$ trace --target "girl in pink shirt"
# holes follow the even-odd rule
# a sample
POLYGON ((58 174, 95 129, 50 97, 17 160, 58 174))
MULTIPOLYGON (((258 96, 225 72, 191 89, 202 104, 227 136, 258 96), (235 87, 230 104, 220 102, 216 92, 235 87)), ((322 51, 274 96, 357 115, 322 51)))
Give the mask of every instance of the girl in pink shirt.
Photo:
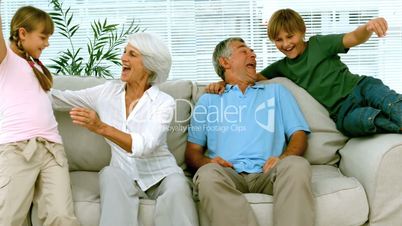
POLYGON ((39 219, 43 225, 79 225, 74 213, 69 177, 68 165, 61 138, 57 129, 57 123, 53 114, 50 100, 47 93, 52 86, 52 76, 45 66, 40 62, 39 58, 45 48, 49 46, 48 41, 54 30, 54 25, 52 20, 46 12, 31 6, 25 6, 17 10, 11 21, 9 45, 6 45, 2 31, 0 17, 0 225, 22 225, 26 218, 32 202, 38 207, 39 219))

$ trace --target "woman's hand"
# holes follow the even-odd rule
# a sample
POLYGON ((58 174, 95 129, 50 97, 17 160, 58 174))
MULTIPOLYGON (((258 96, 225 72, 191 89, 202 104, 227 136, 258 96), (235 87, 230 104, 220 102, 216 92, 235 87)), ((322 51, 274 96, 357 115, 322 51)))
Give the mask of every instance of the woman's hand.
POLYGON ((70 112, 70 116, 72 119, 74 124, 76 124, 82 126, 95 133, 100 134, 105 125, 99 118, 97 114, 94 110, 90 109, 82 108, 73 108, 70 112))
POLYGON ((75 124, 82 126, 95 133, 104 137, 118 145, 124 150, 129 153, 132 153, 132 139, 130 134, 126 133, 115 128, 101 121, 95 111, 91 109, 81 108, 73 108, 70 112, 70 116, 75 124))

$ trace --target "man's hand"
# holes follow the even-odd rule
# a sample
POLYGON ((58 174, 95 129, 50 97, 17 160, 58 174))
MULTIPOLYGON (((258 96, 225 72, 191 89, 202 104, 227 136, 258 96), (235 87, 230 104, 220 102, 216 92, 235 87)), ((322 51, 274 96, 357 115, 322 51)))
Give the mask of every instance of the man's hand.
POLYGON ((221 81, 219 82, 211 83, 205 87, 205 92, 215 94, 223 94, 223 93, 225 90, 225 84, 227 84, 223 81, 221 81))
POLYGON ((98 117, 96 112, 90 109, 82 108, 73 108, 70 112, 70 116, 72 119, 74 124, 76 124, 84 127, 93 132, 100 134, 100 130, 102 129, 104 125, 102 121, 98 117))
POLYGON ((279 157, 270 157, 265 163, 263 167, 263 173, 268 173, 271 169, 275 167, 278 162, 280 161, 279 157))
POLYGON ((386 34, 387 29, 388 31, 388 26, 387 22, 384 18, 380 17, 371 20, 367 22, 366 27, 367 31, 372 32, 373 32, 379 37, 384 37, 386 34))
POLYGON ((209 162, 213 163, 216 163, 222 166, 223 167, 233 167, 233 164, 229 162, 218 156, 219 157, 216 157, 210 160, 212 161, 209 162))

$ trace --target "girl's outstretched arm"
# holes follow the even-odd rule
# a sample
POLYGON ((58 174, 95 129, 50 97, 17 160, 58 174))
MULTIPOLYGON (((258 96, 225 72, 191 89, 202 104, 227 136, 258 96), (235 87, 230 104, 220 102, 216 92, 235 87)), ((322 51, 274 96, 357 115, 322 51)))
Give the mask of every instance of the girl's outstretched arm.
MULTIPOLYGON (((0 16, 0 63, 2 62, 6 55, 7 49, 6 51, 6 46, 3 34, 2 28, 2 24, 1 15, 0 16)), ((1 5, 1 0, 0 3, 1 5)))

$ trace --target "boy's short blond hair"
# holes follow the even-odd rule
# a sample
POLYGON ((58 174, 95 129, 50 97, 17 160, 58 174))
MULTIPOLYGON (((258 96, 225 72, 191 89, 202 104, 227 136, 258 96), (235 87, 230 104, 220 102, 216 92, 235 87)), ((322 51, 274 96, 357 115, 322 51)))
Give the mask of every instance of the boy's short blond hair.
POLYGON ((281 9, 275 12, 271 17, 268 23, 267 28, 267 32, 268 38, 272 41, 274 41, 282 29, 287 32, 292 34, 296 32, 300 32, 304 35, 306 31, 306 27, 304 21, 300 15, 295 11, 287 8, 288 9, 281 9))

